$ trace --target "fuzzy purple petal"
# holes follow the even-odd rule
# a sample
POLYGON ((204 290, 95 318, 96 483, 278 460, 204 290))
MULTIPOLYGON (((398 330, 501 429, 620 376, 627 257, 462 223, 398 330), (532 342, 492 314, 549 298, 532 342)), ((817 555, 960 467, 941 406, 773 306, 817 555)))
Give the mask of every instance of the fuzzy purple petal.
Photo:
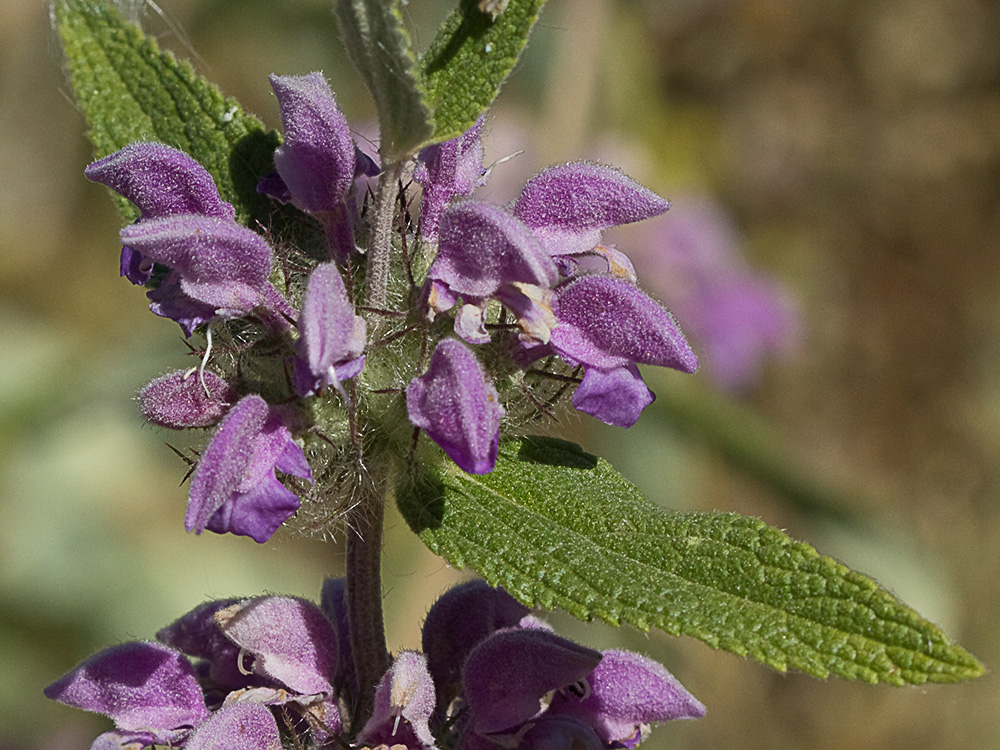
POLYGON ((670 313, 637 288, 622 280, 606 276, 584 276, 557 289, 558 325, 552 332, 551 345, 561 356, 572 364, 584 364, 606 370, 632 363, 657 365, 690 373, 697 369, 697 360, 670 313))
POLYGON ((237 645, 254 655, 253 673, 275 680, 298 694, 332 694, 332 679, 336 669, 337 653, 337 640, 332 625, 318 606, 304 599, 280 596, 265 596, 239 603, 217 613, 216 619, 225 635, 237 645))
POLYGON ((185 729, 168 733, 161 731, 155 733, 147 732, 131 732, 114 730, 100 734, 91 744, 88 750, 142 750, 153 745, 165 743, 169 745, 182 742, 190 730, 185 729))
POLYGON ((89 658, 72 671, 44 690, 47 697, 65 704, 111 717, 118 730, 150 732, 159 737, 159 730, 173 730, 197 726, 210 715, 191 665, 182 654, 162 644, 147 642, 130 642, 107 649, 89 658))
POLYGON ((269 285, 268 280, 272 259, 271 248, 261 236, 229 220, 193 215, 180 215, 142 221, 123 229, 121 233, 123 243, 157 262, 175 269, 180 274, 182 291, 193 299, 218 309, 248 312, 264 302, 264 288, 269 285))
POLYGON ((106 185, 125 197, 140 209, 143 219, 147 219, 180 214, 195 214, 233 220, 236 214, 231 204, 222 200, 212 177, 201 165, 185 153, 160 143, 137 142, 89 165, 85 171, 86 178, 106 185))
POLYGON ((348 297, 339 271, 334 263, 324 263, 316 267, 310 275, 298 324, 300 332, 299 350, 314 378, 322 381, 324 385, 339 386, 339 374, 337 366, 356 362, 364 350, 366 339, 366 322, 354 313, 354 308, 348 297))
POLYGON ((646 385, 635 365, 630 364, 608 370, 601 370, 591 367, 586 368, 583 380, 573 394, 572 401, 575 408, 608 424, 627 428, 632 426, 638 419, 642 410, 655 400, 655 396, 646 385))
POLYGON ((138 394, 137 399, 142 416, 148 422, 173 429, 208 427, 218 423, 237 399, 236 393, 225 380, 209 371, 201 372, 187 370, 172 372, 155 379, 142 388, 138 394))
POLYGON ((558 279, 557 268, 542 245, 528 227, 496 206, 473 200, 448 206, 442 217, 439 230, 437 255, 428 273, 428 279, 441 281, 454 293, 480 298, 492 297, 503 284, 520 283, 552 287, 558 279))
POLYGON ((238 603, 239 599, 222 599, 203 603, 157 632, 156 637, 160 642, 177 649, 190 656, 206 660, 209 665, 209 675, 212 680, 228 691, 259 684, 253 675, 248 675, 240 670, 240 649, 225 636, 215 620, 215 614, 219 611, 238 603))
POLYGON ((268 541, 278 528, 299 509, 301 503, 298 497, 271 474, 249 489, 235 494, 217 510, 205 525, 205 529, 220 534, 228 533, 250 537, 260 544, 268 541))
POLYGON ((427 372, 411 381, 406 392, 408 414, 411 422, 423 430, 467 473, 482 474, 492 471, 497 457, 500 418, 505 414, 498 401, 498 394, 487 378, 473 353, 456 339, 445 339, 439 342, 433 354, 427 372))
POLYGON ((170 271, 160 286, 147 292, 147 297, 150 301, 149 308, 154 314, 177 322, 184 332, 185 336, 189 337, 197 327, 217 316, 216 307, 193 299, 186 294, 182 288, 182 276, 176 271, 170 271))
POLYGON ((639 741, 643 727, 649 723, 700 717, 705 714, 705 707, 687 691, 673 675, 657 662, 634 652, 619 650, 604 651, 602 661, 588 678, 589 694, 582 698, 568 690, 554 696, 548 714, 573 716, 592 726, 607 746, 634 747, 639 741))
POLYGON ((269 406, 260 396, 252 394, 240 400, 229 412, 203 453, 193 476, 185 524, 188 530, 200 532, 207 528, 218 533, 229 532, 250 536, 259 542, 266 541, 283 522, 299 508, 298 498, 278 481, 274 472, 279 463, 288 472, 304 478, 311 478, 308 465, 283 422, 282 411, 269 406))
POLYGON ((402 651, 397 656, 393 664, 383 677, 376 689, 373 714, 357 737, 358 743, 372 747, 387 747, 402 745, 408 750, 432 750, 435 746, 429 725, 429 719, 435 708, 435 688, 428 670, 425 654, 414 651, 402 651))
POLYGON ((556 716, 545 714, 532 721, 519 743, 518 750, 602 750, 605 746, 593 729, 580 720, 566 716, 556 716))
POLYGON ((610 227, 642 220, 666 212, 670 203, 617 170, 596 164, 570 163, 545 169, 528 181, 514 205, 514 215, 534 230, 552 255, 571 255, 590 251, 599 243, 601 232, 610 227))
POLYGON ((420 219, 421 238, 430 243, 436 242, 439 223, 444 210, 454 197, 470 195, 476 187, 484 183, 483 155, 484 151, 480 136, 484 119, 480 117, 473 127, 458 137, 426 148, 420 152, 413 177, 423 186, 420 219))
POLYGON ((337 636, 337 670, 332 680, 336 694, 341 696, 351 705, 356 698, 357 690, 353 656, 350 643, 346 599, 346 578, 326 578, 322 587, 320 607, 331 623, 337 636))
POLYGON ((295 205, 306 212, 321 213, 332 211, 343 205, 344 197, 353 182, 356 164, 354 144, 346 121, 327 82, 321 73, 316 72, 302 76, 270 76, 271 84, 279 103, 284 129, 284 142, 274 153, 275 166, 295 205))
POLYGON ((120 261, 120 276, 125 277, 133 284, 141 286, 146 284, 152 276, 153 262, 138 252, 124 245, 121 250, 120 261))
POLYGON ((422 632, 422 648, 428 659, 428 666, 437 690, 439 707, 445 708, 459 692, 462 665, 473 648, 499 629, 517 626, 530 609, 518 602, 504 590, 493 588, 483 580, 475 580, 451 588, 436 601, 426 616, 422 632))
POLYGON ((268 750, 281 750, 282 746, 278 726, 271 712, 263 705, 255 703, 239 703, 222 708, 190 735, 184 746, 187 750, 268 750))
POLYGON ((548 692, 571 686, 588 676, 602 659, 600 653, 540 629, 511 629, 496 633, 479 644, 469 655, 463 667, 465 695, 473 715, 473 725, 477 733, 484 734, 510 732, 538 714, 542 706, 542 699, 548 692))

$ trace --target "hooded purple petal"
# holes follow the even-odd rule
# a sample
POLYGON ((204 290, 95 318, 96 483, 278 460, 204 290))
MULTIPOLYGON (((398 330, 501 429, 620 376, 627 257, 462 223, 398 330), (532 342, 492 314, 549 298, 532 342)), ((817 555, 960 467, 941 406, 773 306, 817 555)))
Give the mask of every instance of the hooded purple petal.
POLYGON ((409 750, 432 750, 435 746, 429 725, 429 719, 435 708, 435 688, 430 675, 424 654, 414 651, 402 651, 397 656, 393 664, 383 677, 376 690, 373 714, 357 737, 357 742, 369 747, 391 747, 400 745, 409 750))
POLYGON ((186 654, 207 661, 209 666, 209 678, 228 691, 235 690, 260 683, 253 675, 248 675, 240 670, 240 648, 224 635, 215 619, 215 614, 219 611, 238 603, 238 599, 225 599, 205 602, 156 633, 157 640, 186 654))
POLYGON ((169 739, 173 730, 197 726, 209 716, 200 687, 189 662, 178 652, 164 645, 148 642, 130 642, 107 649, 89 658, 72 671, 45 689, 46 697, 71 706, 106 715, 114 721, 117 729, 126 732, 150 732, 161 741, 169 739))
POLYGON ((454 197, 470 195, 475 188, 485 183, 483 163, 484 151, 480 136, 484 120, 481 116, 474 126, 461 135, 448 141, 430 146, 420 152, 413 176, 423 187, 420 217, 420 230, 422 239, 433 244, 437 239, 438 228, 443 211, 454 197))
POLYGON ((655 396, 646 385, 635 365, 629 364, 609 370, 601 370, 591 367, 586 368, 583 380, 573 394, 572 403, 577 410, 587 413, 610 425, 628 428, 638 420, 642 410, 655 400, 655 396))
POLYGON ((190 735, 184 746, 187 750, 277 750, 282 748, 278 726, 272 714, 264 705, 253 703, 239 703, 221 708, 190 735))
POLYGON ((264 288, 269 285, 268 278, 272 261, 271 248, 261 236, 229 220, 193 215, 180 215, 141 221, 122 230, 121 235, 124 244, 137 250, 153 260, 176 270, 181 278, 181 290, 193 299, 222 311, 248 312, 265 302, 264 288))
POLYGON ((580 720, 566 716, 554 716, 545 714, 532 721, 519 743, 518 750, 603 750, 605 746, 592 728, 580 720))
POLYGON ((639 289, 622 280, 605 276, 584 276, 557 289, 558 325, 552 332, 551 345, 565 359, 572 364, 583 364, 606 370, 632 363, 657 365, 691 373, 697 368, 697 359, 670 314, 639 289))
POLYGON ((428 659, 428 664, 438 695, 438 705, 444 710, 459 692, 462 665, 473 648, 486 638, 500 629, 516 626, 530 610, 518 602, 504 590, 493 588, 483 580, 475 580, 451 588, 436 601, 427 614, 422 631, 422 648, 428 659))
POLYGON ((483 474, 492 471, 497 458, 500 419, 505 413, 498 401, 498 395, 492 383, 488 381, 474 354, 456 339, 445 339, 439 342, 433 354, 427 372, 411 381, 406 392, 409 421, 426 432, 466 473, 483 474))
POLYGON ((182 214, 194 214, 232 220, 236 216, 232 205, 221 199, 211 175, 197 162, 185 153, 160 143, 136 142, 90 165, 84 171, 88 179, 104 184, 128 199, 140 209, 143 219, 147 219, 182 214))
POLYGON ((274 153, 275 168, 291 194, 293 203, 305 212, 318 213, 334 210, 342 201, 353 181, 355 170, 355 147, 346 121, 327 82, 321 73, 316 72, 301 76, 271 76, 270 80, 280 108, 284 132, 284 142, 274 153))
POLYGON ((259 396, 252 394, 240 400, 230 411, 204 451, 193 475, 186 518, 186 529, 200 533, 207 528, 218 533, 228 532, 249 536, 261 543, 267 540, 281 524, 297 510, 300 504, 296 495, 281 484, 274 475, 276 468, 303 478, 311 478, 304 456, 283 423, 281 411, 271 407, 259 396))
POLYGON ((147 296, 150 301, 149 308, 154 314, 177 322, 184 332, 185 336, 190 337, 197 327, 217 316, 216 307, 193 299, 182 290, 182 276, 176 271, 170 271, 158 288, 147 291, 147 296))
POLYGON ((173 429, 208 427, 218 423, 237 399, 236 393, 225 380, 209 371, 201 372, 188 370, 169 373, 151 381, 139 391, 137 399, 142 416, 148 422, 173 429))
POLYGON ((463 667, 465 696, 472 712, 474 730, 480 734, 502 733, 515 730, 540 712, 543 698, 548 692, 571 686, 588 676, 601 660, 601 653, 574 643, 543 629, 512 629, 498 632, 481 643, 470 653, 463 667))
POLYGON ((336 668, 337 654, 336 635, 331 624, 319 607, 304 599, 280 596, 265 596, 238 603, 216 613, 216 620, 225 635, 234 643, 254 656, 252 672, 257 675, 276 680, 291 690, 300 694, 332 694, 332 679, 336 668))
POLYGON ((439 228, 438 253, 428 272, 428 279, 443 282, 453 293, 480 298, 492 297, 503 284, 522 283, 552 288, 558 278, 557 269, 545 249, 528 227, 496 206, 473 201, 450 205, 443 214, 439 228))
POLYGON ((362 317, 355 315, 353 306, 347 296, 343 281, 335 263, 325 263, 316 267, 310 276, 298 324, 301 337, 298 345, 303 364, 309 375, 301 380, 309 387, 300 390, 300 395, 309 395, 328 386, 340 389, 340 379, 356 375, 361 369, 360 359, 366 343, 366 322, 362 317))
POLYGON ((527 182, 514 205, 513 214, 534 230, 551 255, 572 255, 591 251, 599 242, 602 231, 610 227, 637 221, 661 214, 669 208, 670 203, 617 170, 596 164, 570 163, 545 169, 527 182))
POLYGON ((346 578, 326 578, 322 587, 320 607, 332 625, 337 637, 337 671, 332 680, 336 694, 342 696, 351 706, 356 698, 357 688, 353 657, 350 644, 346 599, 346 578))
POLYGON ((698 718, 704 715, 705 707, 696 699, 660 664, 637 653, 619 650, 604 651, 601 662, 587 679, 589 693, 582 698, 573 692, 565 691, 554 696, 548 714, 573 716, 592 726, 607 746, 635 747, 641 738, 644 727, 650 723, 689 718, 698 718))

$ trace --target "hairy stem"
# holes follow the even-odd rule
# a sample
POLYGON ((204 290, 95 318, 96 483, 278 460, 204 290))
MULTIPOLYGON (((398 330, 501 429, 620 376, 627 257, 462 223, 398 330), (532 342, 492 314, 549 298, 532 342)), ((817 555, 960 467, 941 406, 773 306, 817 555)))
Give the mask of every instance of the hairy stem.
POLYGON ((374 214, 371 235, 371 242, 367 255, 367 264, 365 306, 373 308, 384 308, 387 300, 387 294, 393 221, 395 213, 398 183, 402 165, 398 162, 387 166, 380 174, 375 193, 374 214))
POLYGON ((377 479, 363 490, 360 503, 353 509, 351 527, 347 540, 346 599, 349 633, 358 691, 356 704, 351 716, 351 731, 357 734, 372 713, 375 688, 389 665, 389 658, 385 644, 380 567, 381 561, 384 503, 384 484, 377 479))

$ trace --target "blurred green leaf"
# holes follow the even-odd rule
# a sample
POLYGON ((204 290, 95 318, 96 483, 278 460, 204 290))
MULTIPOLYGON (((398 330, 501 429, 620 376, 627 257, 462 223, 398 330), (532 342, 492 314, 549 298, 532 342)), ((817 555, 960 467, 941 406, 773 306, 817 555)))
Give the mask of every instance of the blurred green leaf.
POLYGON ((383 160, 396 161, 413 153, 433 132, 430 110, 427 105, 409 35, 404 26, 398 0, 338 0, 335 9, 341 30, 341 37, 349 56, 373 95, 378 113, 383 160))
POLYGON ((434 117, 435 127, 431 141, 439 142, 458 136, 471 127, 497 96, 501 85, 513 68, 526 44, 530 32, 545 0, 511 0, 505 10, 494 19, 477 8, 477 0, 461 0, 459 6, 444 22, 431 45, 422 56, 423 74, 434 117))
MULTIPOLYGON (((53 7, 73 91, 90 128, 88 134, 100 158, 138 140, 157 140, 188 153, 207 169, 215 181, 221 196, 235 206, 240 220, 246 222, 267 217, 269 200, 256 192, 259 177, 272 169, 272 153, 278 142, 277 134, 265 132, 260 120, 244 113, 236 99, 224 97, 215 85, 195 73, 191 65, 158 48, 157 43, 124 17, 111 3, 95 0, 57 0, 53 7)), ((126 219, 138 218, 137 209, 121 197, 118 203, 126 219)))
POLYGON ((984 666, 942 632, 868 578, 755 519, 734 514, 672 512, 651 504, 608 464, 571 443, 545 438, 527 438, 503 443, 494 472, 481 476, 467 475, 449 461, 406 476, 397 493, 401 513, 430 549, 458 567, 473 566, 490 584, 502 586, 524 603, 560 608, 585 621, 596 617, 616 625, 626 621, 644 630, 654 626, 672 634, 689 634, 716 648, 751 657, 778 670, 797 669, 823 679, 831 675, 875 683, 955 682, 983 675, 984 666))

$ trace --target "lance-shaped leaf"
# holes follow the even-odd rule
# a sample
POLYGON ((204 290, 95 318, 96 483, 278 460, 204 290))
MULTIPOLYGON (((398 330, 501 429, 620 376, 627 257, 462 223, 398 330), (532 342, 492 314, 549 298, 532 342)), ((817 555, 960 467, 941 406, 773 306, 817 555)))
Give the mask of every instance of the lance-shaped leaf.
POLYGON ((410 38, 403 23, 399 0, 338 0, 335 8, 343 42, 350 58, 372 93, 378 113, 383 163, 400 159, 414 153, 432 133, 433 127, 410 38))
MULTIPOLYGON (((212 175, 222 199, 233 204, 240 222, 268 216, 269 200, 255 191, 260 177, 272 168, 272 153, 278 141, 274 133, 265 133, 261 121, 245 113, 234 99, 224 97, 216 86, 195 73, 190 64, 160 50, 156 42, 124 18, 113 4, 104 0, 55 0, 54 11, 73 91, 89 126, 89 136, 101 158, 135 141, 158 141, 188 153, 212 175)), ((117 205, 128 220, 138 219, 138 210, 121 197, 117 205)))
POLYGON ((504 11, 494 19, 478 8, 477 0, 461 0, 458 6, 444 22, 431 45, 421 57, 424 81, 433 113, 435 126, 431 142, 438 142, 454 138, 469 129, 496 98, 503 82, 511 71, 525 46, 532 27, 545 0, 511 0, 504 11))
POLYGON ((473 566, 491 585, 502 586, 523 603, 564 610, 583 620, 595 618, 697 637, 713 647, 751 657, 778 670, 796 669, 822 678, 832 675, 874 683, 907 684, 955 682, 983 675, 984 666, 940 630, 870 579, 755 519, 734 514, 669 512, 650 503, 607 463, 572 444, 544 437, 505 441, 492 474, 470 476, 447 461, 418 467, 403 480, 396 494, 402 514, 430 549, 458 567, 473 566))

